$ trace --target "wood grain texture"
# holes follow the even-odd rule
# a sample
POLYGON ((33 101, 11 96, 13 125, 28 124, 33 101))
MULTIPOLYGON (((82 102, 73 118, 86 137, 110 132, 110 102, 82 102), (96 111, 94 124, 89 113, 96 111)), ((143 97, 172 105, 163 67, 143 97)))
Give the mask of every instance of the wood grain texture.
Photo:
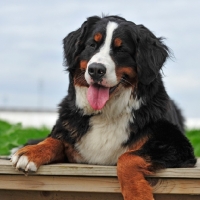
MULTIPOLYGON (((65 164, 56 164, 44 165, 40 167, 37 173, 33 174, 34 175, 59 175, 66 176, 64 175, 79 176, 106 176, 117 177, 116 166, 104 166, 98 165, 76 164, 69 164, 63 163, 65 164)), ((162 170, 157 171, 156 174, 149 176, 152 177, 163 177, 180 178, 200 178, 200 160, 199 158, 197 164, 195 168, 170 168, 162 170)), ((22 172, 16 171, 8 160, 1 160, 0 158, 0 174, 23 174, 22 172)))
POLYGON ((154 199, 157 200, 199 200, 200 198, 200 196, 198 195, 187 195, 175 194, 177 195, 166 194, 162 195, 164 194, 156 194, 155 196, 154 194, 154 199))
MULTIPOLYGON (((121 194, 99 193, 84 193, 64 192, 59 192, 41 191, 43 192, 37 191, 17 191, 19 190, 14 191, 4 190, 0 190, 1 199, 4 200, 23 200, 21 199, 28 200, 56 200, 104 200, 123 200, 123 198, 121 194)), ((162 195, 156 194, 158 195, 154 195, 155 200, 199 200, 200 197, 195 195, 162 195)))
MULTIPOLYGON (((110 166, 87 165, 71 164, 58 164, 42 166, 37 173, 31 174, 28 176, 24 176, 23 172, 16 171, 12 166, 10 162, 6 160, 0 160, 0 199, 10 200, 13 199, 17 200, 20 199, 28 199, 32 200, 33 198, 39 200, 45 199, 46 200, 50 199, 53 200, 61 199, 76 200, 88 200, 92 199, 99 200, 103 199, 114 200, 121 200, 122 198, 116 172, 116 166, 110 166)), ((147 179, 152 186, 155 200, 174 200, 172 199, 181 200, 193 200, 200 199, 200 161, 199 159, 196 168, 167 169, 158 171, 155 175, 146 177, 147 179)))
MULTIPOLYGON (((19 190, 42 191, 56 191, 75 192, 108 193, 120 193, 120 187, 117 178, 113 177, 89 177, 67 176, 33 176, 11 175, 0 175, 0 189, 19 190)), ((156 178, 152 178, 148 180, 153 187, 153 193, 156 194, 196 194, 196 195, 200 194, 200 179, 181 179, 159 178, 161 179, 156 178)))
MULTIPOLYGON (((41 166, 37 172, 31 175, 61 175, 63 176, 68 175, 75 176, 79 175, 84 176, 110 176, 117 177, 116 166, 107 166, 95 165, 79 164, 75 164, 63 163, 61 164, 53 164, 45 165, 41 166)), ((0 158, 0 174, 22 174, 22 172, 16 171, 12 166, 10 161, 6 160, 1 160, 0 158)))
POLYGON ((116 193, 120 193, 120 190, 118 181, 116 177, 108 178, 110 177, 89 177, 67 176, 35 176, 13 175, 1 175, 0 178, 0 189, 20 190, 24 190, 49 191, 57 191, 78 192, 97 192, 116 193))
POLYGON ((99 193, 88 193, 82 192, 78 193, 72 192, 61 192, 41 191, 19 191, 15 190, 11 192, 12 191, 6 190, 0 190, 0 199, 5 200, 123 200, 123 198, 121 194, 99 193))

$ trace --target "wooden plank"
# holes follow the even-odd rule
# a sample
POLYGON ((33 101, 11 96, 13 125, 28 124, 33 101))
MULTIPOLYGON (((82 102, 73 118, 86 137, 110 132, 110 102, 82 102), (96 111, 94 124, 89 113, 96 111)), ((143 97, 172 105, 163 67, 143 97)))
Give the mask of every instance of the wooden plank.
POLYGON ((190 194, 195 195, 193 194, 199 195, 200 193, 200 179, 186 178, 187 179, 175 178, 146 178, 153 187, 153 193, 156 194, 190 194))
MULTIPOLYGON (((67 176, 28 176, 28 177, 20 175, 0 175, 0 189, 19 190, 44 191, 60 191, 73 192, 106 193, 120 193, 120 187, 118 181, 116 177, 89 177, 67 176)), ((156 178, 148 178, 148 180, 153 187, 153 193, 156 194, 200 194, 200 179, 184 179, 156 178)))
MULTIPOLYGON (((111 199, 121 200, 122 198, 116 172, 116 166, 83 165, 75 164, 66 164, 46 165, 41 167, 38 172, 33 175, 27 176, 22 175, 21 172, 15 171, 10 162, 6 160, 0 160, 0 196, 4 199, 17 199, 17 194, 20 200, 24 195, 24 199, 29 199, 28 195, 32 192, 38 195, 40 194, 41 198, 45 195, 45 199, 71 199, 75 200, 86 199, 95 199, 99 200, 104 199, 113 200, 111 199), (8 191, 12 194, 16 194, 16 196, 8 196, 8 198, 3 198, 8 191)), ((153 192, 155 196, 155 200, 174 200, 172 199, 181 200, 193 200, 200 199, 200 158, 196 167, 197 168, 187 168, 167 169, 158 171, 155 175, 146 177, 153 188, 153 192)))
MULTIPOLYGON (((45 165, 41 166, 37 172, 38 173, 32 173, 32 175, 70 175, 75 176, 79 175, 84 176, 110 176, 117 177, 116 166, 106 166, 96 165, 78 164, 66 163, 62 163, 60 164, 53 164, 45 165)), ((1 160, 0 158, 0 174, 22 174, 22 172, 15 170, 10 161, 6 160, 1 160)))
POLYGON ((30 200, 67 200, 65 199, 70 200, 123 200, 123 198, 121 194, 100 193, 87 193, 79 192, 81 193, 67 192, 61 192, 41 191, 14 191, 4 190, 0 190, 0 196, 2 200, 23 200, 21 199, 30 200))
MULTIPOLYGON (((121 194, 100 193, 84 193, 64 192, 59 192, 41 191, 43 192, 37 191, 12 191, 12 192, 8 190, 0 190, 0 196, 2 200, 20 200, 24 199, 33 200, 37 199, 38 200, 88 200, 115 200, 123 200, 123 198, 121 194)), ((156 194, 158 195, 154 195, 154 199, 157 200, 199 200, 200 196, 194 195, 162 195, 156 194)))
POLYGON ((168 194, 162 195, 164 194, 160 195, 162 194, 156 194, 158 195, 154 195, 154 199, 157 200, 199 200, 200 198, 200 196, 198 195, 184 195, 178 194, 174 195, 168 194))
MULTIPOLYGON (((66 163, 62 164, 58 164, 44 165, 39 168, 38 172, 33 174, 34 175, 59 175, 66 176, 64 175, 77 176, 108 176, 117 177, 116 166, 104 166, 98 165, 76 164, 71 164, 66 163)), ((200 159, 198 159, 197 167, 193 168, 170 168, 162 170, 157 171, 156 174, 149 176, 152 177, 181 178, 200 178, 200 159)), ((0 174, 22 174, 22 172, 16 171, 8 160, 1 160, 0 158, 0 174)))
POLYGON ((33 190, 42 191, 57 191, 78 192, 91 192, 120 193, 120 189, 118 181, 119 180, 115 177, 107 178, 109 177, 89 177, 67 176, 33 176, 11 175, 1 175, 0 178, 0 189, 19 190, 28 190, 35 191, 33 190))
MULTIPOLYGON (((88 193, 62 192, 40 191, 24 191, 12 190, 14 191, 6 190, 0 190, 0 196, 2 200, 20 200, 24 199, 33 200, 37 199, 38 200, 88 200, 115 200, 124 200, 121 194, 100 193, 88 193)), ((200 196, 194 195, 172 195, 170 194, 164 195, 157 194, 153 196, 155 200, 199 200, 200 196)))

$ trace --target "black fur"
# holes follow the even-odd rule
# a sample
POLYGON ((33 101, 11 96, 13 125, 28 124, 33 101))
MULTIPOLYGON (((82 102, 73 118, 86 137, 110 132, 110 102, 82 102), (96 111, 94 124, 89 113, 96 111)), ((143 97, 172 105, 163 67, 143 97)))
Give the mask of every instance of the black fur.
POLYGON ((163 43, 162 38, 158 38, 150 31, 142 25, 137 25, 122 18, 117 16, 108 16, 102 18, 95 16, 87 19, 79 29, 69 34, 63 41, 64 47, 64 54, 70 81, 68 93, 59 106, 59 118, 50 136, 62 140, 73 145, 84 135, 85 135, 90 127, 89 123, 90 119, 94 115, 84 115, 82 110, 76 106, 75 101, 76 96, 73 79, 79 63, 81 59, 88 59, 98 51, 98 45, 94 47, 91 37, 94 30, 98 30, 98 27, 103 27, 109 20, 117 22, 120 24, 119 30, 122 29, 120 37, 126 42, 126 46, 118 49, 114 49, 111 53, 112 58, 114 59, 118 67, 131 66, 137 73, 137 87, 133 95, 143 99, 141 107, 137 110, 132 109, 132 116, 134 116, 134 122, 130 124, 130 136, 127 142, 122 145, 126 146, 130 146, 145 136, 149 138, 142 148, 134 153, 149 159, 152 164, 152 168, 181 167, 193 166, 196 162, 191 144, 184 135, 184 121, 181 112, 169 97, 164 87, 160 70, 169 55, 169 51, 166 45, 163 43))
POLYGON ((149 133, 149 139, 139 151, 135 152, 135 154, 136 154, 151 160, 153 168, 155 166, 154 170, 158 168, 162 168, 185 167, 192 167, 196 163, 196 159, 192 156, 191 152, 193 152, 193 150, 189 142, 176 126, 164 120, 160 120, 155 123, 153 123, 147 127, 146 126, 144 130, 142 130, 149 133))

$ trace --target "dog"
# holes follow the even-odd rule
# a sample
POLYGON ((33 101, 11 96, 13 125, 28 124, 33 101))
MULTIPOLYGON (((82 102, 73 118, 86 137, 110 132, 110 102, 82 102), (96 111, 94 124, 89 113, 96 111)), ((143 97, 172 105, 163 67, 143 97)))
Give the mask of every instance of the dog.
POLYGON ((163 42, 163 38, 155 36, 149 29, 142 25, 138 25, 119 16, 91 16, 83 23, 79 29, 68 34, 63 40, 65 65, 69 74, 69 83, 68 94, 59 105, 59 117, 49 136, 39 144, 26 146, 16 152, 11 159, 14 166, 24 172, 35 171, 43 164, 60 162, 81 163, 100 165, 117 165, 117 174, 124 200, 153 200, 152 188, 146 180, 145 176, 153 173, 159 169, 179 167, 193 167, 196 162, 192 146, 184 134, 184 120, 180 110, 170 98, 167 93, 163 83, 161 70, 165 62, 170 55, 169 49, 163 42))

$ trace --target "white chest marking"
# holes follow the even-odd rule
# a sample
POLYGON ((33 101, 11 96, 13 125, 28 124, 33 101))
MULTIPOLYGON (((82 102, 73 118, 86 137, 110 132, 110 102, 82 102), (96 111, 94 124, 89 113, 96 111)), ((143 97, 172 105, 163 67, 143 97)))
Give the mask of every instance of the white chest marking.
MULTIPOLYGON (((128 140, 130 131, 129 128, 129 122, 133 122, 132 109, 134 109, 136 100, 133 99, 131 93, 131 88, 125 89, 119 94, 115 96, 109 101, 107 103, 103 109, 102 108, 101 114, 91 117, 90 122, 90 127, 91 127, 87 133, 81 139, 76 145, 75 147, 81 155, 83 159, 76 162, 94 164, 110 165, 114 165, 117 163, 118 157, 122 154, 127 151, 127 148, 122 145, 124 143, 128 140)), ((87 109, 84 112, 91 111, 87 109)), ((83 106, 86 108, 88 106, 83 106)))

